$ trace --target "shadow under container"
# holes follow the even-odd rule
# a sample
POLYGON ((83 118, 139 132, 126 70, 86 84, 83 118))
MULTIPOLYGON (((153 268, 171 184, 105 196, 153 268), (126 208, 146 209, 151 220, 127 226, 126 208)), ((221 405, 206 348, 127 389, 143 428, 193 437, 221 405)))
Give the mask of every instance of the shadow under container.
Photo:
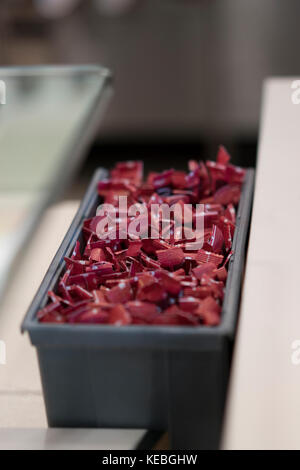
POLYGON ((38 323, 37 312, 47 304, 47 290, 55 290, 60 277, 65 269, 64 256, 70 256, 76 240, 82 240, 81 228, 84 219, 94 215, 97 207, 101 202, 96 190, 98 181, 107 175, 104 170, 98 169, 73 221, 43 280, 22 324, 22 331, 28 331, 32 343, 37 349, 38 358, 48 422, 51 427, 141 428, 156 431, 168 431, 172 449, 216 449, 219 445, 232 348, 236 325, 251 210, 254 180, 254 170, 247 170, 237 214, 236 228, 233 243, 233 255, 230 260, 220 325, 214 327, 166 326, 154 326, 132 325, 119 327, 107 325, 62 324, 38 323))

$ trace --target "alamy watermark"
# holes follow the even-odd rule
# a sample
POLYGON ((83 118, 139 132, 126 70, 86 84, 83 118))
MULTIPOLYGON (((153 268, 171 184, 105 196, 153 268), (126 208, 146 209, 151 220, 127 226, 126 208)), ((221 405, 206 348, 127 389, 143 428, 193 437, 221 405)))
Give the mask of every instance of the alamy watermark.
POLYGON ((98 219, 96 230, 98 238, 103 240, 130 239, 135 240, 148 238, 151 239, 162 239, 166 241, 172 239, 176 241, 184 240, 186 244, 186 249, 189 250, 201 249, 204 241, 204 233, 205 205, 201 204, 192 205, 192 204, 175 203, 171 206, 165 203, 159 204, 151 203, 150 206, 145 203, 135 203, 129 206, 127 196, 119 196, 117 205, 106 203, 99 205, 96 212, 98 219))
POLYGON ((0 340, 0 365, 5 365, 6 363, 6 345, 4 341, 0 340))
POLYGON ((300 340, 298 339, 294 339, 296 340, 292 341, 291 346, 292 351, 290 359, 291 359, 291 363, 294 365, 300 365, 300 340))
POLYGON ((293 80, 291 84, 291 89, 293 90, 291 95, 291 99, 292 103, 297 105, 300 104, 300 80, 293 80))
POLYGON ((291 354, 290 358, 292 366, 293 365, 300 365, 300 339, 296 339, 292 341, 291 346, 292 351, 291 354))
POLYGON ((6 84, 4 80, 0 80, 0 104, 6 104, 6 84))

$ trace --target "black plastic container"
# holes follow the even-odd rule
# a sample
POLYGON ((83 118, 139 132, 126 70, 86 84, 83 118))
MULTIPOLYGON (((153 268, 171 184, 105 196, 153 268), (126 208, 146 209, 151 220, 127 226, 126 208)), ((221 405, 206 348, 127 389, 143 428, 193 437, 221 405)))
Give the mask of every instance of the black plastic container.
POLYGON ((52 262, 23 322, 22 331, 28 330, 32 344, 36 345, 49 426, 58 427, 93 427, 142 428, 153 430, 168 430, 172 449, 208 449, 217 448, 219 444, 225 396, 229 371, 232 345, 235 332, 246 246, 251 210, 254 180, 254 170, 248 170, 243 188, 237 216, 237 224, 233 244, 234 254, 230 261, 221 324, 215 327, 163 326, 150 326, 134 325, 130 326, 51 324, 39 323, 36 317, 37 311, 47 303, 47 291, 55 289, 64 268, 63 257, 70 255, 76 240, 80 239, 83 219, 95 214, 96 208, 100 201, 96 190, 97 182, 106 175, 100 168, 96 173, 67 234, 52 262))

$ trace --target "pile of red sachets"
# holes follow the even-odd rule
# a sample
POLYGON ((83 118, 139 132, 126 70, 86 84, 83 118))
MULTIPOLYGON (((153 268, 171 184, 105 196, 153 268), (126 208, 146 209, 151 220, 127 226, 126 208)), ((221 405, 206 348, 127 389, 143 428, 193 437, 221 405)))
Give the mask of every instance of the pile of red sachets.
POLYGON ((83 228, 84 247, 77 242, 71 257, 65 257, 66 269, 59 282, 56 292, 49 291, 49 304, 37 313, 39 321, 61 323, 89 323, 123 325, 135 324, 168 325, 219 325, 227 273, 227 267, 230 256, 235 225, 235 215, 245 174, 244 170, 229 163, 230 158, 224 147, 219 147, 216 163, 212 161, 203 162, 189 161, 189 173, 171 169, 158 174, 151 172, 144 183, 142 162, 131 162, 119 163, 110 173, 110 179, 98 183, 98 192, 104 202, 118 207, 119 196, 127 196, 128 204, 138 203, 150 208, 152 204, 193 204, 190 212, 191 222, 196 216, 195 207, 197 203, 205 204, 201 216, 204 220, 203 247, 193 249, 193 239, 177 239, 171 229, 169 239, 165 238, 161 226, 155 239, 128 234, 126 239, 117 236, 113 239, 101 239, 96 227, 102 216, 97 215, 84 221, 83 228))

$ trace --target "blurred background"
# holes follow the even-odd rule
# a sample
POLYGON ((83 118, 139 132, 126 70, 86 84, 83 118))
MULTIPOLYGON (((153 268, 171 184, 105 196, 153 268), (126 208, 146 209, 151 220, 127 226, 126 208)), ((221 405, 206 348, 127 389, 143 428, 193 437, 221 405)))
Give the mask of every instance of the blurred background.
POLYGON ((219 144, 224 144, 232 155, 233 163, 245 166, 255 166, 263 81, 268 76, 300 76, 300 57, 298 51, 300 40, 300 0, 0 0, 0 67, 10 66, 57 64, 102 64, 114 73, 114 92, 102 120, 95 127, 95 136, 84 159, 80 159, 87 112, 100 95, 99 88, 105 87, 107 77, 96 71, 59 72, 51 70, 0 70, 0 78, 7 87, 7 103, 0 106, 0 338, 7 346, 7 364, 0 373, 0 427, 44 428, 46 424, 41 388, 34 350, 20 333, 22 319, 78 207, 79 202, 96 167, 112 167, 116 160, 143 159, 146 170, 161 170, 169 167, 186 168, 188 159, 214 159, 219 144), (60 203, 52 204, 54 197, 60 203))
POLYGON ((111 166, 114 160, 143 158, 147 168, 158 169, 170 166, 184 167, 189 157, 214 158, 218 143, 224 143, 232 153, 234 162, 246 166, 255 164, 262 85, 264 78, 271 75, 300 75, 300 63, 297 46, 300 39, 298 21, 300 10, 300 0, 60 0, 1 0, 0 12, 1 49, 0 54, 1 65, 100 63, 113 71, 115 92, 93 145, 69 193, 70 197, 80 197, 95 167, 102 165, 111 166))

